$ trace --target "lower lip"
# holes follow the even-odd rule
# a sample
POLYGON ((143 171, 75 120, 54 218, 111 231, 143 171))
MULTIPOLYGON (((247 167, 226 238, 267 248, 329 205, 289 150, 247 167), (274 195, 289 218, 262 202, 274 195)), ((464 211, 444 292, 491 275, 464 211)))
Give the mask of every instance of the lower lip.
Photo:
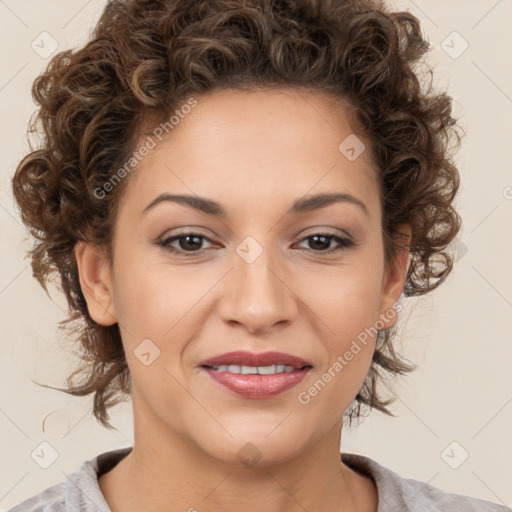
POLYGON ((210 368, 202 367, 214 382, 240 396, 259 399, 270 398, 279 394, 295 386, 301 382, 309 372, 311 368, 307 368, 290 372, 269 375, 251 374, 237 374, 224 371, 217 371, 210 368))

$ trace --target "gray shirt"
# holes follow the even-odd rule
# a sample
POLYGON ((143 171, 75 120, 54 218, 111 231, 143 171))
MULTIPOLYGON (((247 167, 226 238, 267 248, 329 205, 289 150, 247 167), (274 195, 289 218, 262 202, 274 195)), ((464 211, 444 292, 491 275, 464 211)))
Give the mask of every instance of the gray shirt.
MULTIPOLYGON (((378 491, 378 512, 395 512, 410 511, 433 512, 512 512, 510 508, 487 501, 460 494, 448 492, 421 481, 402 477, 368 457, 355 454, 341 453, 342 461, 353 470, 368 476, 375 481, 378 491)), ((106 452, 86 461, 74 472, 70 474, 67 480, 54 485, 17 505, 8 512, 111 512, 98 484, 98 477, 111 469, 132 451, 132 446, 106 452)))

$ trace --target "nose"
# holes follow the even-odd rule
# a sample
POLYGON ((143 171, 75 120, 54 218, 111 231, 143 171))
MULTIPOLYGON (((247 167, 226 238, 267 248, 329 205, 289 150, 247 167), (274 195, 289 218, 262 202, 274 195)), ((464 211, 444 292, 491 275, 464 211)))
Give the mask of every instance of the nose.
POLYGON ((294 321, 298 314, 298 299, 296 295, 290 273, 285 270, 284 264, 280 263, 270 250, 265 249, 254 261, 245 259, 235 252, 233 259, 233 268, 224 281, 221 301, 218 308, 219 314, 223 321, 230 324, 242 326, 252 334, 264 334, 271 331, 276 326, 284 327, 294 321))

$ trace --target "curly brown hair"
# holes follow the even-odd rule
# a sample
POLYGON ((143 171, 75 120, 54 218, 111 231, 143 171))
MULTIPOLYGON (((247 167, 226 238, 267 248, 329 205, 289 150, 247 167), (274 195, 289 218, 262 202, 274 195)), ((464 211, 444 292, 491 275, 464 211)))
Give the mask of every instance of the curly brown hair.
MULTIPOLYGON (((80 347, 80 365, 67 379, 67 389, 55 388, 80 397, 94 392, 93 414, 100 423, 111 429, 107 409, 124 400, 131 391, 131 381, 118 324, 103 327, 91 319, 80 285, 74 249, 78 241, 90 241, 104 248, 113 265, 111 245, 118 204, 129 178, 123 180, 102 198, 96 192, 130 156, 145 127, 166 119, 186 97, 221 88, 243 89, 290 87, 333 95, 353 110, 354 131, 371 142, 372 161, 379 175, 385 262, 388 269, 401 245, 398 228, 403 222, 411 225, 410 262, 403 293, 408 297, 428 293, 445 280, 453 267, 453 256, 446 249, 461 227, 461 218, 451 205, 459 187, 459 173, 453 161, 451 149, 458 150, 461 139, 455 119, 451 115, 451 97, 432 88, 432 70, 422 58, 431 47, 421 34, 420 21, 408 11, 394 12, 376 0, 110 0, 84 48, 59 52, 32 84, 32 96, 40 107, 29 123, 29 133, 42 134, 42 142, 19 162, 11 183, 22 220, 37 241, 30 251, 33 274, 45 290, 54 272, 69 304, 69 316, 59 324, 80 347), (418 63, 425 65, 431 82, 420 82, 418 63), (83 377, 77 385, 73 379, 83 377)), ((359 417, 362 403, 394 417, 387 407, 395 398, 381 399, 376 389, 385 372, 396 377, 417 368, 399 358, 393 346, 397 324, 392 329, 379 332, 371 367, 348 415, 349 420, 359 417)))

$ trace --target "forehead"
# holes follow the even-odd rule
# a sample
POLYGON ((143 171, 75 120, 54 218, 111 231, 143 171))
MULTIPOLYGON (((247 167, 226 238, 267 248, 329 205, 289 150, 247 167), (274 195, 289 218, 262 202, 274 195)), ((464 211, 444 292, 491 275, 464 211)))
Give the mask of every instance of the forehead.
MULTIPOLYGON (((197 96, 195 106, 174 117, 174 122, 166 127, 168 131, 136 166, 126 193, 130 195, 130 202, 139 202, 138 208, 142 211, 149 201, 163 192, 184 193, 214 198, 219 202, 241 208, 251 200, 259 207, 276 199, 290 206, 298 197, 323 192, 336 192, 349 193, 364 199, 370 210, 378 207, 378 190, 372 165, 369 144, 361 137, 354 134, 352 126, 352 109, 340 100, 329 95, 290 89, 263 91, 244 91, 224 89, 197 96)), ((145 126, 146 137, 140 137, 139 146, 153 132, 145 126)))

